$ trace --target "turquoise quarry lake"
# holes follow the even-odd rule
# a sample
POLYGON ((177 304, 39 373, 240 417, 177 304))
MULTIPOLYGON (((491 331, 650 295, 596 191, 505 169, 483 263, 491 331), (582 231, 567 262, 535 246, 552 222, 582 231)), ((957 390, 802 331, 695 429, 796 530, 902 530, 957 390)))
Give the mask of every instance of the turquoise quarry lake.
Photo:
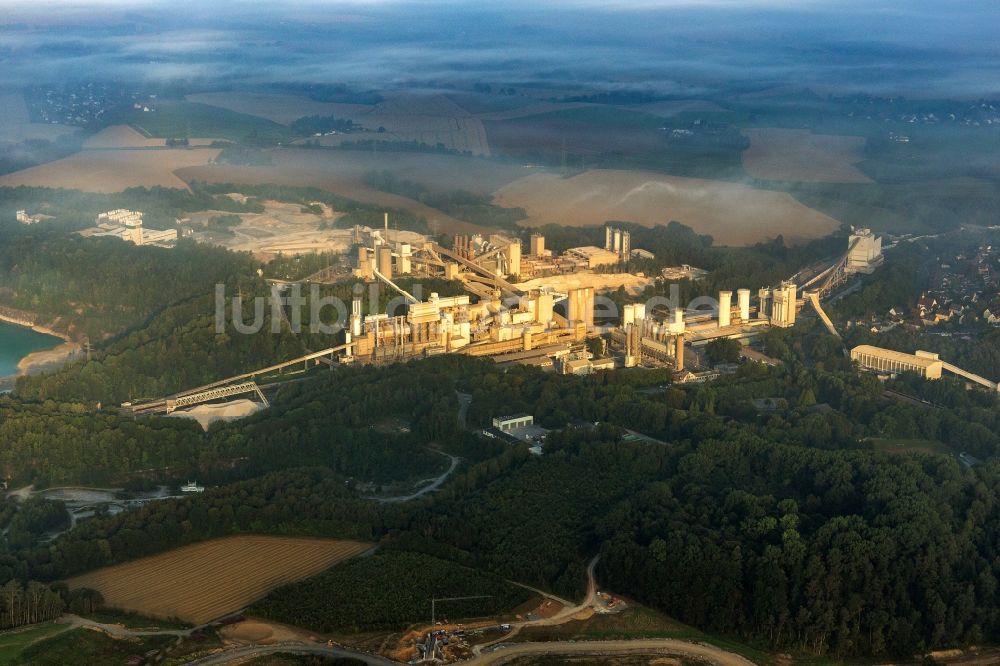
POLYGON ((35 331, 30 328, 0 321, 0 377, 16 374, 18 370, 18 363, 26 356, 33 352, 50 349, 59 345, 63 342, 60 338, 35 331))

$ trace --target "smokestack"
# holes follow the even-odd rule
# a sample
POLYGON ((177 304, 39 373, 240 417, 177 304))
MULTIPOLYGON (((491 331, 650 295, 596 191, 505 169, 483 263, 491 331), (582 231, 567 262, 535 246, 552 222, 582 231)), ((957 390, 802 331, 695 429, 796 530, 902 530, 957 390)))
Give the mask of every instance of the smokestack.
POLYGON ((386 211, 384 214, 384 237, 387 244, 389 240, 388 229, 389 231, 388 214, 386 211))
POLYGON ((680 371, 684 369, 684 335, 677 335, 675 339, 676 344, 675 351, 675 370, 680 371))

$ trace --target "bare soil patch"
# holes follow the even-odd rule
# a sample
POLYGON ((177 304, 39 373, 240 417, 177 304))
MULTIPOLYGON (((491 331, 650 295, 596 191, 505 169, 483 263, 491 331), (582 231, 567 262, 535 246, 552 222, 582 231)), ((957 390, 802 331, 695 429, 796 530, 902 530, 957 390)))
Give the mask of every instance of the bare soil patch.
POLYGON ((764 180, 807 182, 859 183, 873 182, 854 165, 865 158, 863 154, 865 138, 856 136, 812 134, 809 130, 770 128, 745 129, 743 133, 751 139, 751 145, 742 155, 743 166, 750 176, 764 180))
POLYGON ((757 189, 737 183, 667 176, 652 172, 625 170, 591 170, 570 178, 561 178, 553 174, 536 174, 516 181, 496 191, 495 200, 501 206, 524 207, 529 217, 520 224, 531 226, 553 223, 572 226, 596 226, 610 220, 629 221, 651 226, 675 220, 691 227, 698 233, 711 235, 717 244, 739 246, 752 244, 782 235, 787 243, 795 243, 825 236, 839 228, 838 221, 804 205, 785 193, 757 189))

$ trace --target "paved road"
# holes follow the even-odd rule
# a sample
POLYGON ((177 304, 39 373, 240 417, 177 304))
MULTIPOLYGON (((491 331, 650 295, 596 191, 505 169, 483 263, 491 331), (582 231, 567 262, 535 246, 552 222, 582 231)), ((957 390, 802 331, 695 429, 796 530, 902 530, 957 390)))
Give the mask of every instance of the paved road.
MULTIPOLYGON (((517 657, 536 655, 590 655, 603 656, 637 654, 662 654, 703 659, 716 666, 754 666, 752 662, 740 656, 711 645, 672 639, 653 639, 602 641, 509 643, 510 639, 517 635, 525 626, 551 626, 571 621, 574 615, 594 604, 597 596, 595 570, 600 556, 595 556, 587 566, 588 588, 584 601, 579 606, 529 586, 522 586, 563 604, 565 608, 552 617, 520 622, 512 625, 512 631, 496 642, 478 646, 474 649, 475 655, 472 659, 460 663, 475 666, 499 665, 517 657)), ((266 646, 249 646, 227 650, 192 662, 191 666, 222 666, 241 663, 254 657, 278 653, 311 654, 360 659, 371 666, 399 666, 398 662, 381 657, 344 648, 313 644, 290 642, 266 646)))
POLYGON ((401 496, 385 497, 369 497, 365 499, 375 500, 381 503, 398 503, 411 501, 424 495, 435 491, 442 486, 458 465, 461 459, 457 457, 441 452, 437 452, 451 459, 451 463, 448 469, 431 483, 417 491, 411 494, 401 496))
POLYGON ((753 662, 714 646, 671 639, 640 639, 634 640, 562 642, 544 642, 505 644, 489 653, 478 656, 473 659, 462 663, 477 666, 503 664, 517 657, 536 655, 594 655, 601 656, 660 653, 670 655, 704 659, 717 666, 754 666, 753 662))

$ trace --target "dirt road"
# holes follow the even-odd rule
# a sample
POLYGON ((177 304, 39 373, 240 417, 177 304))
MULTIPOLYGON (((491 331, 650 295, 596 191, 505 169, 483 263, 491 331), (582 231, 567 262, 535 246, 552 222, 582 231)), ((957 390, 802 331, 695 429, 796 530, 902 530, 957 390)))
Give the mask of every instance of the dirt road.
POLYGON ((634 640, 568 642, 548 642, 505 644, 497 646, 489 653, 481 655, 464 663, 471 665, 481 666, 506 663, 518 657, 534 655, 573 655, 616 656, 632 654, 661 654, 703 659, 716 666, 754 666, 752 662, 740 656, 713 646, 671 639, 640 639, 634 640))
POLYGON ((249 646, 231 649, 190 662, 190 666, 220 666, 245 663, 257 657, 281 653, 303 655, 319 655, 340 658, 350 658, 362 661, 371 666, 398 666, 399 663, 385 658, 345 649, 320 645, 310 645, 298 643, 285 643, 265 646, 249 646))

